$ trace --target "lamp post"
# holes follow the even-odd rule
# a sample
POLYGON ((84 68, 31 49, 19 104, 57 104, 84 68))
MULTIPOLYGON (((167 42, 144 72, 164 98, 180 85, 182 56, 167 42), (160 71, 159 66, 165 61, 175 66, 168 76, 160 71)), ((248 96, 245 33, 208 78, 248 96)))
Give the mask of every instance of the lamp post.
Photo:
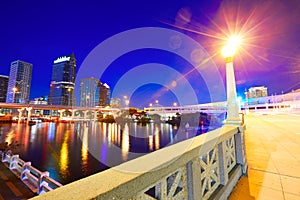
POLYGON ((226 63, 226 77, 227 97, 227 118, 225 124, 226 125, 239 125, 241 124, 241 120, 239 117, 239 110, 237 96, 236 89, 236 85, 234 72, 233 63, 233 57, 240 43, 240 39, 237 37, 233 37, 228 40, 228 41, 227 45, 222 49, 222 53, 225 59, 226 63))

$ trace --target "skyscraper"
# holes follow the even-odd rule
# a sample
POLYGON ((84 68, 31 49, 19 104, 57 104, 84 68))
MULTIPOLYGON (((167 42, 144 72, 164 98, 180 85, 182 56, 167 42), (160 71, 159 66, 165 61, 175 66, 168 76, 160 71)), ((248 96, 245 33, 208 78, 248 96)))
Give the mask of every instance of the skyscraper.
POLYGON ((101 82, 98 79, 94 78, 85 78, 80 81, 80 100, 79 105, 83 107, 94 107, 99 105, 99 99, 101 82))
POLYGON ((9 79, 7 93, 7 97, 6 102, 9 103, 28 103, 29 99, 31 82, 32 74, 32 64, 22 61, 18 60, 11 63, 11 65, 9 79))
POLYGON ((100 106, 104 107, 108 105, 109 105, 110 97, 110 90, 109 86, 105 83, 104 84, 99 80, 95 78, 85 78, 80 81, 80 100, 79 105, 83 107, 89 107, 100 106))
POLYGON ((99 106, 105 107, 105 106, 109 105, 110 101, 110 88, 106 83, 102 84, 101 82, 100 91, 99 106))
POLYGON ((8 76, 0 75, 0 102, 6 102, 7 90, 8 86, 8 82, 9 78, 8 76))
POLYGON ((52 71, 52 80, 50 86, 49 104, 52 105, 68 105, 70 106, 75 105, 74 92, 75 83, 76 69, 76 59, 73 53, 71 55, 60 57, 55 60, 54 61, 52 71))

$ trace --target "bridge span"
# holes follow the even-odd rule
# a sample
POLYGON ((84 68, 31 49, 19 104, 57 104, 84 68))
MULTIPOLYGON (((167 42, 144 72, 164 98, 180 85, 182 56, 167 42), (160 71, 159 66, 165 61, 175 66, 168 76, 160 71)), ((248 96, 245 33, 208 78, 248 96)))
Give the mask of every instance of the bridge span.
MULTIPOLYGON (((79 107, 71 106, 53 105, 31 104, 26 104, 6 103, 0 103, 0 109, 7 109, 5 110, 12 109, 17 110, 18 114, 18 120, 22 120, 21 119, 25 113, 28 122, 30 120, 32 115, 34 115, 33 111, 51 111, 47 114, 50 116, 55 116, 58 114, 59 119, 61 119, 65 116, 69 116, 73 119, 79 118, 81 117, 85 120, 86 120, 89 113, 93 113, 93 119, 96 119, 99 112, 101 112, 104 116, 109 114, 110 115, 114 115, 114 116, 121 111, 119 108, 101 107, 79 107), (57 112, 52 112, 52 111, 56 111, 57 112)), ((14 115, 14 113, 10 113, 8 114, 14 115)))

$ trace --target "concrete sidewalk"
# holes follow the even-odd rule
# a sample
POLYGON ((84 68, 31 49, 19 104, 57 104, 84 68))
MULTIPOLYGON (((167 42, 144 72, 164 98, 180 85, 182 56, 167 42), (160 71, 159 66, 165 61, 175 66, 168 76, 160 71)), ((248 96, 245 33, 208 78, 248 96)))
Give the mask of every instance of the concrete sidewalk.
POLYGON ((300 115, 290 114, 279 114, 257 115, 253 114, 245 116, 245 121, 247 129, 245 132, 246 152, 248 161, 248 175, 241 178, 232 193, 229 199, 231 200, 240 199, 274 199, 279 200, 283 199, 292 200, 300 199, 300 115))
POLYGON ((26 185, 9 170, 4 164, 5 163, 0 162, 0 200, 9 200, 28 199, 32 197, 36 196, 26 185))

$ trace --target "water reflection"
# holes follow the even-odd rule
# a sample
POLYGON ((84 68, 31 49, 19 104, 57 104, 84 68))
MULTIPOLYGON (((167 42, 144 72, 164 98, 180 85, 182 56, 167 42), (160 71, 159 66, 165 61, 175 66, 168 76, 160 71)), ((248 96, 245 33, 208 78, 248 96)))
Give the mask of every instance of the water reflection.
POLYGON ((67 130, 64 135, 64 139, 62 144, 61 147, 60 154, 60 158, 59 162, 60 170, 64 176, 67 176, 69 174, 68 167, 69 158, 68 145, 69 134, 69 130, 67 130))
MULTIPOLYGON (((127 124, 126 123, 122 134, 122 157, 124 161, 128 159, 129 145, 129 129, 127 124)), ((118 145, 118 141, 116 144, 118 145)))
POLYGON ((26 161, 31 161, 33 166, 42 171, 49 171, 51 177, 57 180, 63 184, 66 184, 84 177, 98 172, 126 161, 175 143, 196 135, 198 131, 185 131, 175 128, 168 124, 150 124, 142 125, 135 123, 114 124, 98 123, 77 123, 73 124, 53 123, 42 123, 31 126, 24 124, 0 124, 0 128, 4 141, 10 143, 16 141, 22 145, 14 152, 20 154, 20 157, 26 161))

